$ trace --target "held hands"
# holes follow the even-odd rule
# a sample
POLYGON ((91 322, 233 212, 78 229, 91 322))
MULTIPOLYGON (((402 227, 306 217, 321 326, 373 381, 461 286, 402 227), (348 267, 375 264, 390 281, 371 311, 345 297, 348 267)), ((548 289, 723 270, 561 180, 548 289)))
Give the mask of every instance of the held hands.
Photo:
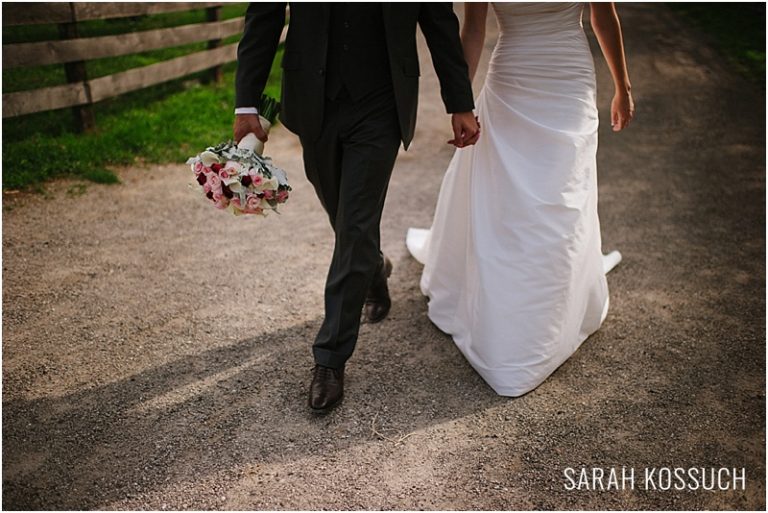
POLYGON ((259 140, 267 143, 268 137, 259 120, 259 116, 256 114, 238 114, 235 118, 233 128, 234 142, 238 142, 249 133, 254 133, 259 140))
POLYGON ((628 126, 633 118, 635 113, 635 108, 633 99, 630 91, 617 91, 611 103, 611 125, 614 132, 620 131, 628 126))
POLYGON ((477 118, 471 112, 453 113, 451 119, 454 138, 447 143, 452 144, 458 148, 461 148, 475 144, 478 140, 480 136, 480 126, 477 118))

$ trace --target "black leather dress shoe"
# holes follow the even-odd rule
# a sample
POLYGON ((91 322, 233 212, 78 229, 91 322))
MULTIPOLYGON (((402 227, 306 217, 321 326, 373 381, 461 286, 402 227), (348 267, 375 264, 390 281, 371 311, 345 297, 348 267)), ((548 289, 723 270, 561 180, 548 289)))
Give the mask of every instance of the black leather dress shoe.
POLYGON ((377 273, 368 291, 364 307, 364 314, 367 321, 371 323, 376 323, 382 321, 388 314, 391 308, 391 300, 388 289, 387 280, 392 272, 393 266, 390 260, 384 255, 382 267, 377 273))
POLYGON ((314 376, 310 388, 309 401, 309 405, 312 410, 319 413, 324 413, 328 411, 336 405, 343 399, 344 368, 337 369, 316 365, 314 371, 314 376))

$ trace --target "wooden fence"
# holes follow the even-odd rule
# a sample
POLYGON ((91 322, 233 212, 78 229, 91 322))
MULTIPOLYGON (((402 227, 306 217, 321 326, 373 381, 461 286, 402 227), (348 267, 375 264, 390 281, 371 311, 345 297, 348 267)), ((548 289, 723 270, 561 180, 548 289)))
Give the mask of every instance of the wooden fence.
POLYGON ((2 45, 3 68, 64 64, 68 83, 63 85, 10 93, 2 94, 2 114, 3 118, 63 108, 72 106, 78 129, 87 130, 94 126, 94 117, 90 106, 96 102, 204 70, 211 70, 211 79, 221 79, 221 65, 236 60, 237 43, 221 46, 221 40, 242 32, 244 18, 219 21, 221 3, 196 2, 186 3, 66 3, 46 2, 42 3, 3 3, 3 26, 58 23, 60 40, 2 45), (78 38, 77 24, 82 21, 136 16, 183 11, 206 8, 206 22, 167 28, 99 37, 78 38), (207 50, 93 79, 88 79, 86 65, 88 60, 117 56, 182 45, 208 40, 207 50))

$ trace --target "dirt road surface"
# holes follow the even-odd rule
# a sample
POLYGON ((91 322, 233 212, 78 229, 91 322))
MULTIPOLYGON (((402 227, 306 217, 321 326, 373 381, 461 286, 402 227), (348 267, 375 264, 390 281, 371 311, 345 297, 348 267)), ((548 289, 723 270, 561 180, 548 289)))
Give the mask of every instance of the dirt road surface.
MULTIPOLYGON (((322 288, 332 249, 331 230, 303 173, 297 139, 281 127, 274 131, 266 151, 289 172, 296 191, 281 215, 262 220, 229 217, 206 204, 186 184, 191 178, 185 164, 119 170, 122 186, 89 185, 85 195, 68 194, 72 181, 53 182, 48 196, 4 194, 3 231, 3 509, 621 509, 765 509, 765 106, 762 92, 735 75, 697 34, 687 29, 660 4, 620 5, 639 116, 627 133, 611 134, 606 120, 612 87, 605 65, 598 63, 601 119, 599 160, 601 215, 605 250, 620 248, 625 259, 609 277, 613 306, 604 327, 536 391, 516 400, 496 396, 473 371, 447 337, 430 324, 418 285, 421 267, 407 255, 403 240, 408 226, 429 226, 443 173, 450 158, 449 131, 426 47, 422 44, 422 88, 418 132, 412 149, 398 158, 382 225, 384 250, 396 263, 390 286, 394 303, 390 317, 381 325, 365 325, 347 372, 347 394, 342 406, 326 417, 315 417, 306 410, 306 395, 312 364, 309 347, 322 317, 322 288), (745 468, 746 490, 644 490, 641 478, 646 467, 745 468), (635 490, 566 490, 565 468, 635 468, 635 490)), ((489 50, 496 32, 494 18, 489 19, 489 50)))

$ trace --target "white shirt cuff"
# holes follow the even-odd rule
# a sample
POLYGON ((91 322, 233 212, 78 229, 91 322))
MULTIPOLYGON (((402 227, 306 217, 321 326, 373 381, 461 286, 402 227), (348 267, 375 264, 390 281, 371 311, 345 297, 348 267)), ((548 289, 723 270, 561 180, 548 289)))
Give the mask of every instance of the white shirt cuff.
POLYGON ((254 114, 258 115, 259 113, 257 108, 253 107, 240 107, 235 109, 235 115, 246 114, 254 114))

